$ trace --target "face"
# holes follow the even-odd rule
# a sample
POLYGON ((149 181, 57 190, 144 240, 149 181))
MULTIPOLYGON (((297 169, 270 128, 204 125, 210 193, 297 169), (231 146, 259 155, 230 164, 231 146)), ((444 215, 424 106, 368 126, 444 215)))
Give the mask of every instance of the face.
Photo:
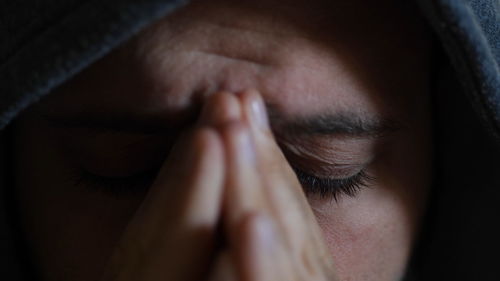
POLYGON ((57 90, 18 119, 14 131, 17 197, 23 228, 36 265, 46 280, 96 280, 119 238, 147 192, 147 188, 178 135, 192 126, 205 97, 220 90, 235 92, 250 88, 260 90, 267 104, 274 133, 291 166, 298 170, 311 206, 322 229, 341 280, 398 280, 403 273, 416 235, 430 176, 430 137, 428 87, 428 44, 423 26, 414 14, 415 8, 397 1, 305 1, 301 0, 247 1, 195 1, 176 13, 158 22, 57 90), (328 185, 328 178, 351 180, 340 190, 328 185), (322 178, 320 188, 306 187, 307 180, 322 178))

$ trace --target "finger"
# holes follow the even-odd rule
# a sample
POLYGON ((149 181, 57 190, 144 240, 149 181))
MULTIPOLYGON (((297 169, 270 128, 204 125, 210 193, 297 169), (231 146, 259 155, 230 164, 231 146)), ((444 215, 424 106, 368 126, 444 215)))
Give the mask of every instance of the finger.
POLYGON ((248 271, 249 267, 244 264, 248 263, 247 253, 248 247, 244 247, 246 241, 245 222, 247 217, 252 213, 261 212, 265 213, 270 211, 264 195, 261 177, 256 166, 256 155, 253 140, 250 134, 250 127, 241 119, 226 124, 219 129, 224 143, 227 168, 226 172, 225 191, 223 213, 225 231, 229 242, 229 248, 233 254, 238 271, 238 276, 241 278, 250 274, 252 270, 248 271))
POLYGON ((254 146, 252 140, 249 136, 248 128, 242 120, 242 110, 240 102, 236 95, 226 92, 221 92, 207 98, 205 106, 200 117, 201 124, 207 124, 207 122, 217 127, 225 149, 226 165, 227 169, 225 183, 225 203, 229 204, 228 208, 234 210, 229 214, 229 221, 236 221, 247 211, 258 207, 255 202, 259 201, 257 190, 254 188, 257 184, 259 177, 255 165, 255 155, 254 146), (236 205, 239 208, 231 208, 236 205))
POLYGON ((156 180, 138 212, 130 224, 116 253, 108 274, 109 280, 197 280, 207 269, 202 266, 208 265, 212 252, 214 231, 218 220, 222 194, 224 167, 224 159, 221 139, 213 129, 204 128, 199 129, 180 140, 160 171, 156 180))
POLYGON ((266 187, 265 194, 273 211, 272 218, 280 228, 281 239, 288 245, 287 255, 280 258, 294 261, 295 266, 303 268, 298 271, 312 276, 319 272, 326 272, 330 276, 331 266, 327 249, 322 232, 312 211, 296 175, 281 151, 277 143, 272 136, 263 100, 257 91, 247 91, 240 95, 242 102, 244 117, 250 125, 258 154, 258 166, 266 170, 262 178, 266 187))
MULTIPOLYGON (((206 147, 203 157, 204 163, 202 163, 197 159, 189 159, 186 154, 189 149, 181 148, 172 154, 170 159, 163 169, 167 170, 166 176, 165 185, 179 186, 181 194, 173 196, 178 203, 171 205, 171 208, 177 210, 185 210, 193 215, 187 213, 180 217, 187 218, 191 217, 201 219, 205 216, 207 217, 206 221, 212 224, 216 222, 220 208, 223 183, 223 167, 219 164, 225 161, 221 157, 223 154, 222 142, 214 128, 224 123, 241 117, 241 107, 237 98, 232 94, 225 92, 220 92, 208 97, 204 105, 199 119, 197 125, 198 129, 194 136, 183 138, 186 140, 179 140, 179 146, 183 146, 186 141, 191 141, 196 148, 198 142, 203 147, 204 135, 209 135, 206 140, 213 139, 214 143, 213 147, 206 147), (194 182, 187 185, 196 186, 200 184, 206 186, 206 188, 201 188, 202 192, 186 192, 184 186, 187 183, 181 181, 196 181, 199 178, 201 182, 198 184, 194 182), (203 172, 199 177, 193 177, 193 173, 192 168, 196 168, 198 164, 203 168, 199 170, 203 172), (184 201, 192 201, 191 208, 185 208, 184 201), (206 202, 209 206, 205 206, 196 202, 206 202), (181 200, 183 195, 193 197, 181 200), (198 139, 195 138, 197 133, 198 139)), ((195 149, 191 149, 196 158, 200 156, 195 149)), ((155 198, 158 196, 152 192, 150 198, 155 198)), ((160 211, 156 214, 163 216, 165 212, 160 211)), ((173 192, 171 189, 162 189, 169 193, 173 192)), ((168 207, 168 204, 163 206, 168 207)))
POLYGON ((261 176, 258 172, 256 165, 256 157, 254 144, 247 126, 242 122, 232 122, 224 126, 221 130, 222 137, 226 150, 225 154, 227 166, 225 188, 224 208, 225 222, 230 229, 234 226, 239 224, 240 220, 244 218, 247 214, 257 210, 262 210, 267 208, 263 191, 261 176))
POLYGON ((302 189, 293 170, 286 159, 273 135, 268 118, 268 116, 264 102, 261 95, 256 90, 247 90, 239 95, 241 105, 242 105, 243 118, 251 129, 251 135, 254 140, 259 160, 259 167, 264 167, 269 172, 264 174, 272 176, 277 175, 281 178, 287 179, 288 183, 293 182, 294 191, 302 193, 302 189))
POLYGON ((295 179, 295 175, 293 172, 274 137, 270 124, 265 104, 263 99, 259 92, 255 90, 247 90, 238 95, 239 97, 242 108, 242 117, 249 126, 256 145, 256 149, 260 160, 267 162, 270 166, 265 169, 271 168, 276 172, 289 176, 291 173, 295 179))
POLYGON ((255 142, 256 148, 258 155, 258 167, 266 170, 266 173, 262 173, 267 197, 273 210, 273 214, 279 217, 279 222, 286 228, 286 232, 290 232, 297 233, 297 229, 300 225, 297 220, 302 220, 304 216, 314 219, 305 195, 297 178, 274 138, 271 131, 263 99, 257 91, 250 90, 242 93, 240 97, 245 119, 252 129, 252 136, 255 142))

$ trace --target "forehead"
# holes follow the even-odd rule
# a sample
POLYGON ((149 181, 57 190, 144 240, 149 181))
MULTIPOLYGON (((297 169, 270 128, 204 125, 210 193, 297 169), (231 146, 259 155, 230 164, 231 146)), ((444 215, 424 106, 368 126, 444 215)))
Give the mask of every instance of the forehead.
POLYGON ((238 91, 253 87, 261 92, 268 103, 288 114, 306 115, 315 111, 346 111, 376 115, 412 113, 428 87, 428 42, 422 25, 410 7, 397 1, 304 1, 300 0, 246 1, 217 1, 196 1, 172 15, 161 20, 63 86, 42 104, 57 112, 109 111, 182 114, 191 110, 207 95, 219 90, 238 91))

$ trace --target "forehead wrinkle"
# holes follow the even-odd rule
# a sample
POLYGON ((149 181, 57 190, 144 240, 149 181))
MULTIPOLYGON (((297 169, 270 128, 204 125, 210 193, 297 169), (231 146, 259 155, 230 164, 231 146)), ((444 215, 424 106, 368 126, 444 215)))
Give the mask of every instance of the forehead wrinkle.
MULTIPOLYGON (((311 83, 288 83, 290 88, 294 86, 297 87, 292 90, 294 91, 283 91, 290 94, 286 98, 286 99, 282 99, 282 97, 278 97, 275 99, 280 99, 285 100, 284 103, 288 100, 291 100, 291 95, 292 97, 294 92, 296 97, 302 95, 303 98, 306 89, 299 89, 299 87, 305 88, 304 87, 304 85, 312 87, 314 87, 316 81, 313 79, 311 79, 311 83)), ((307 124, 306 123, 308 122, 302 122, 305 120, 302 120, 301 124, 306 126, 289 126, 289 128, 291 128, 295 127, 295 131, 300 132, 302 132, 307 131, 311 133, 313 131, 309 130, 304 130, 304 128, 309 128, 314 127, 311 125, 317 125, 321 123, 322 122, 315 122, 307 124)), ((318 95, 314 95, 319 93, 318 89, 313 89, 309 92, 313 93, 310 95, 306 95, 307 97, 311 96, 311 100, 314 96, 315 98, 316 103, 318 99, 322 99, 322 97, 318 95)), ((264 91, 262 92, 274 93, 283 92, 281 91, 283 87, 280 87, 280 85, 273 87, 276 88, 271 91, 264 91), (280 90, 275 90, 275 89, 279 89, 280 90)), ((187 95, 182 95, 182 97, 186 97, 187 100, 188 98, 188 94, 193 92, 192 89, 188 89, 185 91, 178 91, 187 95)), ((316 133, 325 133, 327 132, 322 132, 322 130, 317 130, 318 128, 322 129, 320 128, 329 127, 324 124, 320 126, 316 126, 316 133)), ((281 79, 275 79, 277 83, 271 83, 274 84, 279 84, 279 82, 283 82, 284 79, 282 77, 278 77, 281 79)), ((291 75, 288 75, 289 81, 294 80, 298 81, 297 80, 299 79, 292 79, 294 78, 298 76, 298 75, 291 78, 289 76, 291 75)), ((356 132, 355 131, 352 127, 350 130, 346 130, 344 131, 349 131, 352 133, 356 132)), ((296 99, 298 100, 293 101, 299 104, 301 104, 300 99, 296 99)), ((342 76, 343 82, 343 87, 345 84, 345 77, 342 76)), ((343 92, 336 88, 337 92, 336 96, 339 96, 338 92, 343 92)), ((167 96, 171 99, 173 99, 171 95, 164 95, 166 98, 167 96)), ((352 107, 352 103, 345 102, 347 106, 351 105, 352 107)), ((266 79, 270 77, 266 75, 262 77, 265 77, 266 79)), ((329 128, 336 124, 330 124, 329 128)), ((313 75, 316 79, 318 75, 313 75)), ((236 81, 236 83, 240 83, 242 81, 236 81)), ((264 82, 261 84, 272 84, 270 83, 264 83, 264 82)), ((339 101, 338 100, 334 102, 336 102, 338 105, 339 101)), ((204 78, 209 79, 204 76, 201 78, 204 78)), ((322 118, 319 120, 325 119, 326 121, 326 118, 322 118)), ((160 74, 165 74, 165 71, 160 74)), ((180 77, 175 77, 176 80, 180 77)), ((303 67, 304 63, 300 65, 303 67)), ((358 125, 358 129, 360 127, 359 123, 358 125)), ((222 82, 218 83, 222 85, 222 82)), ((174 86, 170 85, 168 86, 172 87, 174 86)), ((260 87, 264 89, 264 86, 260 87)), ((304 82, 302 81, 304 80, 299 80, 300 81, 304 82)), ((363 91, 359 91, 357 92, 361 92, 363 91)), ((167 57, 169 56, 164 56, 167 57)), ((176 101, 178 100, 173 100, 176 101)), ((288 103, 287 106, 289 105, 288 103)))
MULTIPOLYGON (((276 11, 270 11, 258 5, 251 4, 233 5, 226 5, 222 8, 215 5, 204 7, 203 2, 199 3, 193 2, 186 10, 165 18, 141 34, 138 38, 147 43, 142 45, 142 54, 148 56, 152 54, 158 54, 151 56, 159 58, 168 50, 191 49, 193 44, 198 48, 209 52, 216 48, 228 49, 229 54, 233 48, 233 53, 242 49, 248 49, 247 46, 254 48, 256 44, 262 44, 265 40, 255 40, 255 35, 272 38, 273 46, 259 46, 269 53, 275 53, 276 48, 282 48, 286 45, 279 43, 283 38, 293 38, 309 42, 320 42, 325 45, 325 40, 328 36, 316 34, 331 29, 325 25, 331 25, 331 17, 326 17, 327 21, 316 15, 305 20, 298 21, 288 12, 280 13, 280 16, 276 16, 276 11), (236 47, 230 48, 237 41, 248 44, 240 44, 236 47), (223 14, 215 18, 210 16, 219 12, 223 14), (226 40, 219 42, 221 32, 226 40), (195 40, 200 36, 207 40, 195 40), (321 18, 321 23, 311 23, 317 21, 321 18), (235 10, 239 17, 234 18, 235 10), (245 37, 253 39, 249 41, 245 37), (241 11, 245 12, 243 17, 241 11), (212 11, 207 13, 207 9, 212 11)), ((304 9, 297 8, 285 1, 283 5, 277 5, 286 10, 292 9, 304 19, 304 9)), ((265 52, 261 52, 256 56, 272 56, 265 52)), ((325 8, 317 10, 324 12, 325 8)), ((312 7, 309 4, 307 11, 312 7)))

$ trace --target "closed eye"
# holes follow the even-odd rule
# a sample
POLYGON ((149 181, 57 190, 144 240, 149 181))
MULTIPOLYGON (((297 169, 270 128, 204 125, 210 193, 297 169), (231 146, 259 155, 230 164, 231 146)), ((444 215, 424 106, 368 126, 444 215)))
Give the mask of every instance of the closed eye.
POLYGON ((314 176, 299 169, 293 168, 305 192, 309 197, 311 195, 318 196, 322 199, 332 199, 336 201, 345 195, 352 197, 355 197, 364 187, 369 187, 374 178, 370 176, 363 170, 352 176, 345 178, 327 178, 314 176))
POLYGON ((75 186, 83 185, 83 186, 111 195, 116 198, 133 197, 145 194, 156 178, 159 169, 152 169, 134 174, 129 176, 119 177, 108 177, 94 174, 84 169, 80 169, 72 174, 72 180, 75 186))
MULTIPOLYGON (((109 194, 117 198, 136 196, 145 194, 156 178, 159 169, 152 169, 132 175, 123 177, 108 177, 94 174, 85 170, 81 169, 74 174, 73 181, 76 186, 83 185, 89 188, 109 194)), ((294 167, 295 173, 307 196, 318 196, 323 199, 332 199, 336 201, 343 196, 355 197, 362 188, 369 187, 373 177, 370 176, 363 170, 352 176, 345 178, 328 178, 315 176, 294 167)))

